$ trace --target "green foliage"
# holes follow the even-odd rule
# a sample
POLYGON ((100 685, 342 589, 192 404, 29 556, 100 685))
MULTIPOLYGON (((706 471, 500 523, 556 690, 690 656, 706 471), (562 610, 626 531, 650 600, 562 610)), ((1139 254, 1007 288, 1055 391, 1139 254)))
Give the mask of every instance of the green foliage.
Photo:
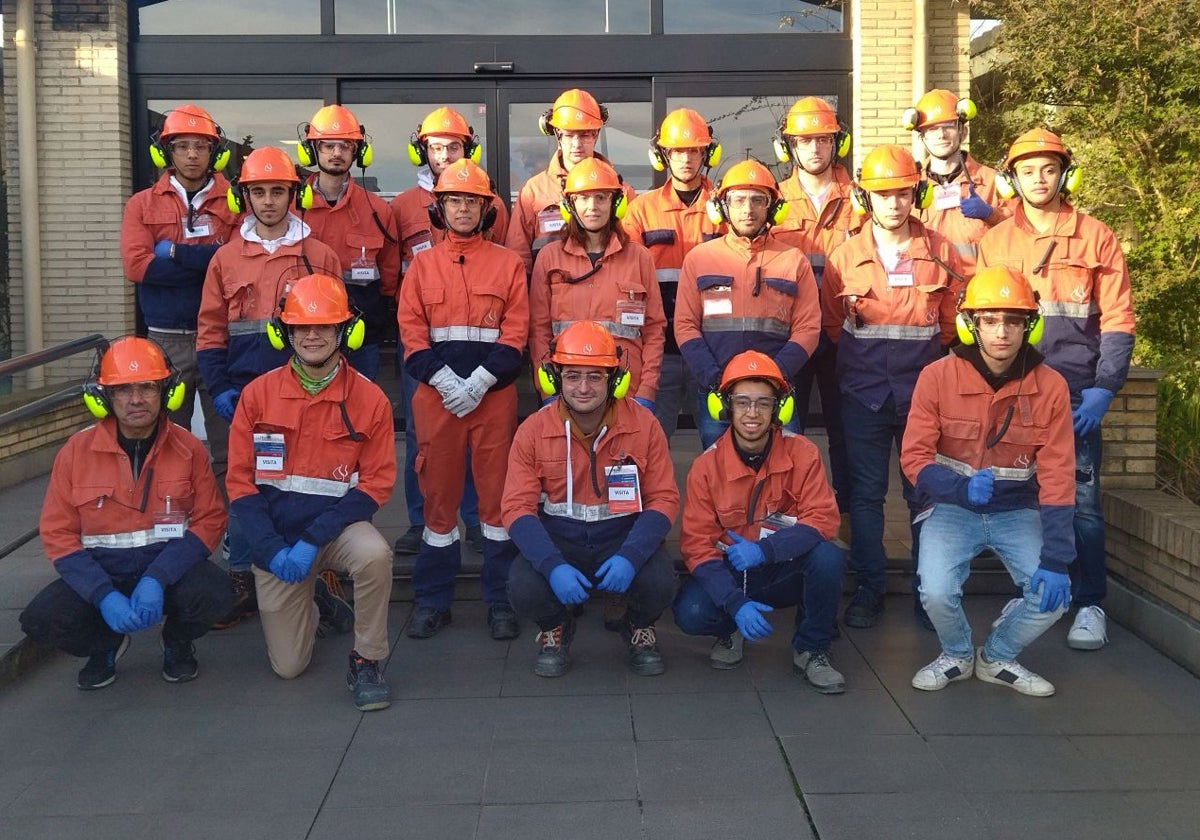
POLYGON ((1166 370, 1160 414, 1160 438, 1200 472, 1200 421, 1200 374, 1196 346, 1200 336, 1200 136, 1200 0, 1128 0, 1122 3, 1081 3, 1076 0, 980 0, 972 3, 972 16, 1003 20, 996 49, 1010 60, 1003 67, 1000 97, 990 113, 972 126, 978 156, 991 162, 1003 157, 1008 141, 1039 122, 1065 138, 1083 171, 1083 187, 1074 202, 1110 225, 1126 245, 1137 314, 1136 362, 1166 370))

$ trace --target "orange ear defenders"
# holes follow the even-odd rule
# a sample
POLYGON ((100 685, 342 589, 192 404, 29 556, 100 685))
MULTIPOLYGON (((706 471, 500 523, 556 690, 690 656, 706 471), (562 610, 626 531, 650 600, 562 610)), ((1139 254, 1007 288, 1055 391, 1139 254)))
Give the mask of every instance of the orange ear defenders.
POLYGON ((90 414, 98 420, 103 420, 113 414, 112 404, 106 386, 100 383, 104 355, 115 345, 132 339, 139 344, 144 343, 150 345, 160 353, 165 367, 165 371, 155 371, 152 364, 146 375, 152 376, 157 373, 166 372, 166 377, 161 379, 160 397, 161 403, 160 411, 173 412, 178 410, 182 407, 186 394, 186 385, 182 379, 182 374, 171 362, 166 352, 153 341, 133 336, 126 336, 97 349, 90 374, 82 389, 82 399, 90 414))

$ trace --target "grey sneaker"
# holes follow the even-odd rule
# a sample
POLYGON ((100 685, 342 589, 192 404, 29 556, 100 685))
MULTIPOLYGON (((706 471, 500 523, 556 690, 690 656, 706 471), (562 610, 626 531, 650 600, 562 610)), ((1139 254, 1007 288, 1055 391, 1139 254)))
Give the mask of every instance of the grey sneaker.
POLYGON ((346 679, 347 687, 354 693, 354 706, 361 711, 371 711, 387 708, 390 704, 390 690, 380 671, 378 661, 363 658, 356 650, 349 653, 349 668, 346 679))
POLYGON ((828 651, 795 651, 793 657, 793 671, 799 676, 803 676, 814 690, 824 694, 839 694, 845 692, 845 684, 843 676, 831 664, 828 651))
POLYGON ((951 682, 970 679, 974 673, 975 665, 974 657, 970 656, 964 659, 957 658, 943 652, 932 662, 920 669, 911 680, 911 684, 914 688, 925 691, 935 691, 943 689, 951 682))
POLYGON ((737 667, 744 658, 744 637, 736 629, 731 636, 718 638, 710 650, 709 661, 712 668, 720 670, 729 670, 737 667))
POLYGON ((1082 650, 1097 650, 1103 648, 1107 641, 1106 622, 1106 616, 1102 608, 1098 606, 1087 606, 1079 608, 1067 637, 1068 646, 1073 649, 1082 650))
POLYGON ((97 690, 112 684, 116 678, 116 662, 126 653, 132 638, 126 633, 117 647, 91 655, 78 674, 77 681, 77 687, 81 690, 97 690))
POLYGON ((1055 687, 1048 681, 1014 661, 1001 661, 991 662, 985 658, 982 647, 977 650, 975 665, 975 676, 985 682, 1005 685, 1025 695, 1037 697, 1047 697, 1055 694, 1055 687))

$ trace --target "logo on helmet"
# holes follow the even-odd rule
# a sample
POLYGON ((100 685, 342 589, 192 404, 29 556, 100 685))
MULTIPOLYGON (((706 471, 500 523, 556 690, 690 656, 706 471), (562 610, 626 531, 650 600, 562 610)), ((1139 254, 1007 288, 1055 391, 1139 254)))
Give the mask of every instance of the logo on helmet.
POLYGON ((584 347, 585 353, 590 354, 593 352, 593 348, 591 344, 585 344, 584 347))
POLYGON ((999 293, 1000 297, 1005 298, 1010 297, 1011 293, 1010 289, 1006 284, 1000 288, 999 293))
POLYGON ((339 131, 341 127, 339 121, 335 120, 330 124, 333 131, 339 131))
POLYGON ((137 372, 139 369, 139 364, 137 360, 130 360, 128 366, 129 372, 137 372))
POLYGON ((188 122, 189 123, 187 123, 189 127, 194 127, 198 124, 197 123, 196 119, 193 117, 189 117, 188 122))
POLYGON ((307 309, 309 313, 316 313, 318 307, 317 303, 314 299, 313 301, 308 302, 307 309))
POLYGON ((273 172, 273 163, 267 162, 263 164, 264 171, 269 172, 273 172))
POLYGON ((469 180, 470 174, 465 165, 464 167, 460 167, 455 176, 459 181, 465 182, 469 180))
POLYGON ((758 366, 756 361, 752 361, 747 365, 748 369, 753 371, 757 371, 758 366))

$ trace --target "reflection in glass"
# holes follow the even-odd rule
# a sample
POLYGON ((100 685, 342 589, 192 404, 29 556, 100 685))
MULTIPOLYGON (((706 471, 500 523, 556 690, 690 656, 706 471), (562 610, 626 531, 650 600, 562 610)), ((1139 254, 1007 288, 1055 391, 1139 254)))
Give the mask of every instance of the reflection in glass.
MULTIPOLYGON (((243 158, 251 149, 272 146, 284 149, 295 160, 295 148, 297 141, 297 125, 306 122, 325 103, 316 99, 271 99, 265 100, 235 99, 213 100, 191 100, 209 112, 230 141, 232 156, 224 175, 231 176, 237 172, 243 158)), ((148 100, 148 124, 153 131, 160 126, 165 112, 185 100, 148 100)))
MULTIPOLYGON (((595 150, 609 160, 620 175, 639 193, 653 187, 653 171, 648 161, 647 152, 651 132, 652 110, 650 102, 602 102, 609 110, 609 120, 600 134, 595 150)), ((549 103, 513 103, 510 107, 509 121, 510 139, 510 176, 511 200, 515 201, 521 185, 532 176, 546 169, 550 159, 557 151, 555 137, 542 135, 538 128, 538 118, 547 108, 549 103)))
POLYGON ((780 120, 798 97, 771 96, 697 97, 668 97, 667 112, 683 107, 693 108, 707 119, 723 150, 721 166, 708 176, 715 182, 723 171, 733 164, 749 157, 754 157, 769 167, 777 181, 785 179, 790 173, 790 164, 778 164, 772 146, 772 139, 777 131, 780 120))
MULTIPOLYGON (((450 102, 439 101, 416 104, 344 103, 365 126, 373 142, 373 162, 366 174, 377 184, 379 192, 388 200, 417 183, 418 168, 413 166, 408 158, 407 145, 422 119, 434 109, 441 106, 450 107, 463 115, 480 140, 483 147, 481 165, 487 167, 486 106, 482 103, 450 102)), ((494 181, 497 174, 489 172, 494 181)))
POLYGON ((335 33, 341 34, 462 34, 513 35, 586 34, 635 34, 649 32, 649 0, 594 0, 584 3, 565 3, 560 0, 461 0, 449 5, 442 0, 335 0, 335 33))
POLYGON ((168 0, 138 9, 140 35, 209 35, 320 34, 320 0, 254 0, 252 7, 243 0, 168 0))
POLYGON ((663 0, 664 16, 664 31, 669 34, 680 33, 785 33, 842 32, 842 0, 772 0, 764 3, 760 0, 663 0))

